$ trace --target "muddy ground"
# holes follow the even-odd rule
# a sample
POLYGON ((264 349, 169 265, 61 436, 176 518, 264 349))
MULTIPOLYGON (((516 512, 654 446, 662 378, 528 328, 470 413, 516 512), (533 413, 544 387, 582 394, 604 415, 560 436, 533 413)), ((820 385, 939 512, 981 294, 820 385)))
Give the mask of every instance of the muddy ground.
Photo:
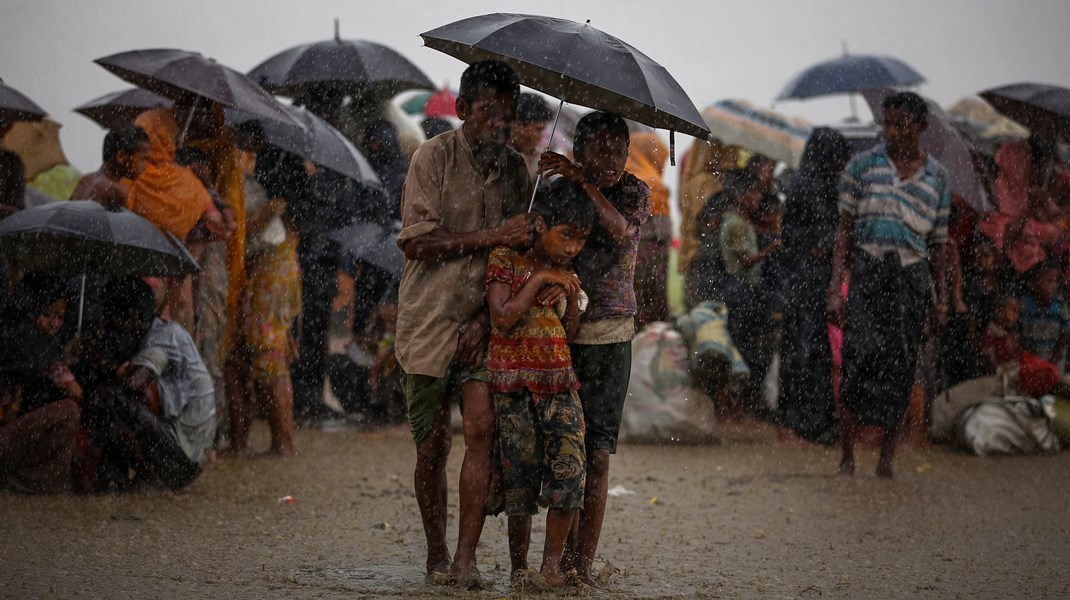
MULTIPOLYGON (((610 499, 598 565, 615 571, 605 590, 583 590, 581 596, 605 598, 1068 598, 1070 589, 1070 452, 1048 457, 981 459, 940 449, 904 451, 897 462, 897 480, 889 482, 873 478, 874 453, 861 454, 860 475, 850 481, 832 478, 837 456, 822 449, 779 446, 767 427, 749 426, 724 430, 722 445, 697 447, 625 445, 615 459, 611 484, 635 492, 610 499)), ((479 556, 484 573, 500 583, 490 592, 466 593, 423 584, 423 538, 411 485, 414 449, 404 427, 371 432, 339 428, 332 430, 302 429, 296 437, 299 455, 292 459, 251 458, 222 460, 181 494, 149 493, 90 497, 27 497, 0 493, 0 596, 18 598, 439 598, 451 596, 494 599, 509 595, 504 519, 488 519, 479 556), (293 504, 279 503, 283 496, 294 496, 293 504)), ((456 516, 456 476, 462 453, 458 438, 451 459, 451 524, 456 516)), ((536 525, 531 562, 540 558, 542 528, 536 525)), ((268 443, 262 425, 256 432, 261 447, 268 443)))

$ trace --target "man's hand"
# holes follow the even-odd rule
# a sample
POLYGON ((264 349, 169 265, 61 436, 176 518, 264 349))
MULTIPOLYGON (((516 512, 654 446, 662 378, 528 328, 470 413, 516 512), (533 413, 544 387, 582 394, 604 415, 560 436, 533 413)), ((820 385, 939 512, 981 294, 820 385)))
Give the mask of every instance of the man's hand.
POLYGON ((526 247, 530 245, 534 239, 535 227, 535 217, 534 213, 527 213, 514 216, 498 227, 494 231, 499 240, 498 244, 507 246, 511 248, 518 249, 526 247))
POLYGON ((456 356, 457 360, 466 365, 477 366, 481 363, 487 344, 489 335, 489 326, 486 314, 482 313, 469 321, 461 332, 458 341, 456 356))

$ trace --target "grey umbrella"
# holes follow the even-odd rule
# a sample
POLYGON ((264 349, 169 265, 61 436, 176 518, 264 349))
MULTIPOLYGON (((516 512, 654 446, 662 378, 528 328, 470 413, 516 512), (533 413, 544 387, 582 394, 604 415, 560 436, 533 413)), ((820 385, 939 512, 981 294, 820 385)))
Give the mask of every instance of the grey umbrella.
POLYGON ((227 107, 236 108, 268 118, 296 124, 278 101, 245 75, 196 52, 174 49, 148 49, 124 52, 97 59, 93 61, 121 78, 142 88, 174 100, 192 97, 208 99, 227 107))
POLYGON ((404 255, 395 242, 400 227, 385 227, 376 223, 358 222, 347 228, 331 233, 329 237, 340 244, 343 254, 354 261, 365 262, 381 269, 398 278, 404 269, 404 255))
POLYGON ((335 39, 293 47, 272 56, 249 72, 250 77, 272 93, 296 97, 319 85, 331 87, 352 95, 369 95, 388 98, 408 89, 434 89, 433 83, 418 67, 393 49, 370 41, 340 39, 336 23, 335 39))
POLYGON ((34 121, 42 119, 47 115, 46 111, 22 93, 6 84, 0 78, 0 121, 34 121))
POLYGON ((1065 131, 1070 130, 1070 89, 1053 85, 1033 83, 1017 83, 987 90, 980 93, 981 97, 993 106, 1000 113, 1032 130, 1048 129, 1065 131))
POLYGON ((776 100, 803 99, 827 95, 857 93, 865 89, 878 88, 892 88, 916 85, 925 82, 925 78, 910 66, 893 57, 873 55, 846 55, 823 62, 807 68, 795 76, 783 89, 776 100))
POLYGON ((608 111, 653 127, 668 129, 704 139, 711 133, 698 110, 679 84, 666 69, 632 46, 591 26, 563 19, 522 14, 490 14, 465 19, 422 33, 425 45, 469 63, 491 59, 506 62, 516 71, 523 84, 568 102, 599 110, 608 111))
POLYGON ((321 118, 302 107, 287 106, 283 107, 300 127, 232 109, 226 112, 227 126, 235 127, 254 122, 258 123, 265 141, 320 166, 325 167, 368 186, 379 188, 381 183, 374 169, 358 149, 340 132, 321 118))
POLYGON ((108 275, 177 276, 198 271, 199 267, 182 243, 172 236, 163 232, 147 220, 128 210, 108 210, 96 202, 72 200, 67 202, 55 202, 16 212, 0 222, 0 253, 18 267, 29 270, 36 269, 68 273, 94 273, 108 275))
POLYGON ((110 130, 119 129, 132 123, 142 112, 158 108, 171 108, 173 103, 170 99, 140 88, 135 88, 111 93, 97 98, 77 107, 72 110, 94 121, 103 127, 110 130))

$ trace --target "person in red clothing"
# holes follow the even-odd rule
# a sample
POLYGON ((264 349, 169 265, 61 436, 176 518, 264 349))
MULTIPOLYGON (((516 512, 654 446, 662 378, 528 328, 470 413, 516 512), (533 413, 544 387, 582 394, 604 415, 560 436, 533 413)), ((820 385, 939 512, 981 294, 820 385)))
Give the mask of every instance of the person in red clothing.
POLYGON ((1017 331, 1020 312, 1020 302, 1015 296, 1005 296, 997 301, 992 320, 988 325, 980 343, 981 353, 985 360, 985 370, 990 374, 999 372, 1001 368, 1005 369, 1009 366, 1016 366, 1021 358, 1022 351, 1018 341, 1017 331))
POLYGON ((571 262, 583 247, 594 223, 594 208, 581 185, 562 178, 548 186, 535 201, 537 241, 525 252, 502 246, 490 253, 486 275, 488 304, 492 328, 486 361, 496 410, 497 443, 502 465, 501 483, 504 506, 491 502, 490 512, 506 511, 509 517, 509 542, 514 581, 527 570, 527 558, 532 516, 540 506, 547 508, 546 535, 541 573, 551 587, 562 587, 567 583, 559 565, 569 531, 583 503, 586 457, 583 430, 583 410, 577 391, 580 385, 572 367, 568 340, 578 331, 582 293, 571 262))

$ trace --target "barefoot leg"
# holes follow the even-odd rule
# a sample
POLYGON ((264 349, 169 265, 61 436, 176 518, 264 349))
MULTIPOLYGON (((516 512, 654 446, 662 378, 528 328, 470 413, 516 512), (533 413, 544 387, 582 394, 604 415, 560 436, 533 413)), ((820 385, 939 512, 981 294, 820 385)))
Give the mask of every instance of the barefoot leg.
POLYGON ((447 573, 452 565, 446 539, 447 515, 447 479, 445 469, 452 442, 449 425, 450 417, 450 407, 448 402, 444 402, 441 409, 435 418, 435 422, 429 434, 417 444, 417 458, 414 476, 414 487, 427 543, 426 573, 447 573))
POLYGON ((584 507, 579 516, 578 543, 577 550, 578 562, 575 566, 579 575, 584 581, 593 585, 592 565, 597 549, 606 508, 608 488, 610 453, 604 449, 594 449, 589 451, 588 456, 584 503, 584 507))
POLYGON ((490 460, 495 424, 495 412, 487 383, 471 380, 462 384, 463 420, 465 454, 461 469, 459 489, 460 497, 460 513, 458 542, 450 572, 463 586, 467 582, 478 582, 480 578, 476 563, 475 551, 484 525, 490 480, 490 460))
POLYGON ((287 456, 294 454, 293 436, 293 397, 291 380, 289 374, 285 374, 269 383, 257 385, 257 396, 265 403, 271 432, 271 453, 287 456))
POLYGON ((508 530, 509 550, 511 565, 511 572, 515 574, 525 571, 528 567, 527 557, 530 544, 531 516, 509 516, 508 521, 508 530))
POLYGON ((540 572, 544 576, 551 587, 558 588, 562 587, 567 583, 561 568, 562 555, 573 522, 578 511, 574 509, 551 509, 547 511, 545 540, 543 558, 540 572))
POLYGON ((226 390, 226 395, 229 401, 230 418, 231 452, 238 454, 244 453, 247 449, 248 437, 252 416, 250 409, 250 400, 245 388, 246 379, 244 370, 237 363, 228 361, 224 371, 226 390))
POLYGON ((886 428, 882 441, 880 449, 880 454, 876 471, 876 476, 880 478, 893 479, 893 474, 892 465, 901 430, 904 425, 906 414, 904 418, 891 427, 886 428))
POLYGON ((841 406, 840 436, 841 440, 842 455, 837 475, 843 477, 849 477, 853 475, 855 470, 854 441, 858 427, 858 415, 852 410, 841 406))

